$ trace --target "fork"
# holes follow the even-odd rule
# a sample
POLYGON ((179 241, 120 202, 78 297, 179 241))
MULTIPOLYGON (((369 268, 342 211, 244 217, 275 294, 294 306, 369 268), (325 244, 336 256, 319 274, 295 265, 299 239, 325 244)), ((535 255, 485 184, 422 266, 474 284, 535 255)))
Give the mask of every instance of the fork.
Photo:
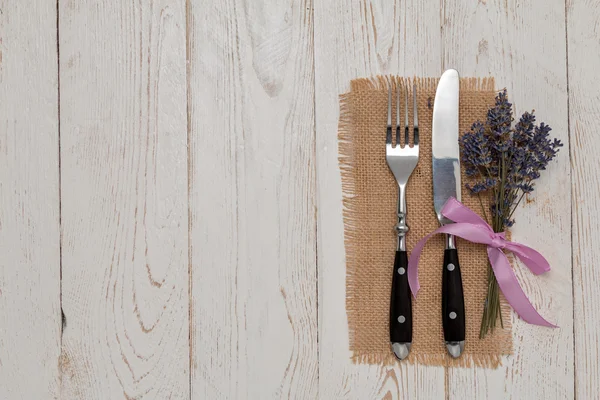
POLYGON ((419 154, 419 143, 416 84, 413 84, 413 115, 414 119, 413 136, 413 147, 409 146, 409 134, 408 89, 405 89, 405 111, 404 146, 401 145, 400 134, 400 86, 396 92, 396 108, 395 147, 392 143, 392 89, 388 82, 387 132, 386 137, 386 161, 398 184, 398 194, 397 213, 398 221, 394 228, 397 235, 397 247, 395 256, 392 285, 390 308, 390 340, 393 352, 399 360, 405 359, 409 354, 412 342, 412 303, 407 274, 408 262, 405 237, 409 229, 406 220, 407 213, 406 198, 406 188, 409 178, 418 162, 419 154))

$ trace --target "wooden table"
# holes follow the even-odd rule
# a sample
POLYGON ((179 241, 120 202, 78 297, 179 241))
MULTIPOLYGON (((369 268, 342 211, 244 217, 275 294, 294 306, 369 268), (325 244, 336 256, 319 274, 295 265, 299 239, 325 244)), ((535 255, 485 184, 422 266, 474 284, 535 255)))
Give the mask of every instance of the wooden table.
POLYGON ((113 1, 103 0, 0 0, 0 399, 341 399, 484 399, 597 399, 600 392, 600 278, 597 211, 600 206, 598 125, 600 114, 600 3, 589 0, 486 1, 196 0, 113 1), (556 331, 528 325, 513 316, 515 352, 498 370, 427 367, 402 364, 392 367, 357 365, 350 363, 345 308, 345 272, 340 175, 337 160, 338 95, 348 90, 350 79, 381 74, 436 77, 447 67, 457 68, 463 76, 495 76, 498 88, 507 87, 517 111, 535 110, 566 145, 538 184, 535 194, 519 212, 512 236, 540 250, 552 263, 552 272, 537 278, 518 266, 519 280, 542 313, 560 325, 556 331))

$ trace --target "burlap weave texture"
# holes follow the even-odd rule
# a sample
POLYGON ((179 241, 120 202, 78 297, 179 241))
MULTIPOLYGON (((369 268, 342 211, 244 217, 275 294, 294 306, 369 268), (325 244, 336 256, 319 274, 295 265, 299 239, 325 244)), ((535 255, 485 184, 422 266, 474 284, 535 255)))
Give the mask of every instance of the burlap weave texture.
MULTIPOLYGON (((378 77, 371 79, 358 79, 351 82, 351 91, 341 96, 339 133, 339 156, 344 198, 344 214, 347 275, 347 308, 352 356, 355 362, 388 364, 397 362, 391 352, 389 340, 389 307, 396 239, 393 229, 396 219, 397 185, 385 161, 385 138, 387 115, 387 81, 391 82, 393 90, 404 90, 416 83, 417 92, 420 139, 420 160, 410 179, 407 190, 407 222, 410 228, 407 238, 407 251, 411 251, 419 239, 439 227, 433 208, 431 144, 432 115, 437 79, 423 78, 378 77)), ((498 329, 483 340, 479 340, 479 330, 487 284, 487 258, 485 247, 458 239, 458 248, 465 298, 467 332, 465 354, 455 361, 448 356, 444 345, 441 318, 441 284, 444 244, 442 234, 430 240, 422 254, 419 269, 421 288, 417 299, 413 301, 413 346, 407 362, 431 365, 444 365, 498 367, 502 356, 512 352, 510 310, 503 299, 504 329, 498 329)), ((461 78, 460 87, 459 132, 466 132, 476 119, 483 120, 495 96, 494 79, 461 78)), ((471 195, 463 188, 461 201, 475 212, 482 213, 479 199, 471 195)), ((409 121, 412 121, 412 98, 409 107, 409 121)), ((401 95, 402 110, 404 114, 404 95, 401 95)), ((463 169, 462 183, 466 182, 463 169)))

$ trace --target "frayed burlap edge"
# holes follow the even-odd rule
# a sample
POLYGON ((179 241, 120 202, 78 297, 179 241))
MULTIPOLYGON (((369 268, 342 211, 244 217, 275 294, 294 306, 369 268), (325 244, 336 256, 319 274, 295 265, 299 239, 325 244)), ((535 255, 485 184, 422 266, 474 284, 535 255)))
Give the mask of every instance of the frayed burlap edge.
MULTIPOLYGON (((354 166, 353 149, 353 136, 351 107, 349 100, 352 91, 359 90, 379 90, 384 89, 391 85, 394 90, 398 84, 410 85, 415 84, 420 88, 434 90, 440 78, 427 78, 391 76, 383 76, 379 75, 371 78, 359 78, 351 81, 350 92, 339 95, 340 113, 338 125, 338 159, 341 176, 342 186, 343 216, 345 238, 344 239, 346 258, 346 287, 351 289, 355 281, 354 274, 359 266, 356 260, 356 249, 351 242, 355 239, 358 228, 356 217, 356 192, 352 174, 352 170, 354 166)), ((412 354, 404 363, 457 367, 467 367, 498 368, 506 354, 471 354, 466 353, 456 360, 441 354, 412 354)), ((399 363, 390 350, 388 354, 376 353, 366 353, 352 350, 354 341, 354 329, 349 324, 349 341, 352 354, 350 359, 355 363, 393 365, 399 363)), ((494 77, 486 78, 460 78, 460 90, 480 91, 496 91, 494 77)), ((501 293, 501 310, 504 321, 504 328, 512 329, 511 316, 513 311, 501 293)), ((347 308, 349 320, 353 310, 347 308)), ((352 298, 347 293, 346 304, 352 298)), ((509 348, 512 354, 512 341, 509 348)))
MULTIPOLYGON (((412 77, 414 78, 395 76, 384 76, 378 75, 378 76, 367 78, 360 78, 352 80, 350 85, 351 91, 360 90, 377 90, 386 89, 389 82, 394 90, 399 83, 411 85, 416 84, 419 88, 427 90, 436 90, 439 78, 430 78, 412 77)), ((495 85, 495 81, 493 77, 479 78, 460 78, 460 91, 492 91, 496 90, 495 85)), ((342 98, 346 95, 342 94, 339 98, 342 98)), ((342 122, 340 118, 340 127, 342 122)))

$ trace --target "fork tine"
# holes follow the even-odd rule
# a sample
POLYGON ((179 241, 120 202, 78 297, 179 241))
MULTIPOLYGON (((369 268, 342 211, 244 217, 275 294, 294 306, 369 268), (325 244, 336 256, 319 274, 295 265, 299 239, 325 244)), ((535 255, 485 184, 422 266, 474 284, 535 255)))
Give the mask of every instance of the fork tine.
POLYGON ((408 103, 409 105, 408 98, 408 89, 409 88, 405 87, 405 142, 407 147, 409 144, 409 120, 408 103))
POLYGON ((388 88, 388 100, 387 121, 387 128, 386 141, 386 145, 391 145, 392 143, 392 92, 390 83, 389 81, 387 82, 388 88))
POLYGON ((417 97, 417 92, 416 83, 413 83, 413 97, 414 119, 414 144, 415 146, 419 144, 419 137, 418 118, 417 97))
POLYGON ((401 86, 397 85, 396 92, 397 96, 396 101, 397 101, 396 108, 396 125, 395 129, 396 133, 395 138, 396 142, 396 146, 400 146, 401 143, 400 138, 400 113, 401 109, 400 100, 400 87, 401 86))

